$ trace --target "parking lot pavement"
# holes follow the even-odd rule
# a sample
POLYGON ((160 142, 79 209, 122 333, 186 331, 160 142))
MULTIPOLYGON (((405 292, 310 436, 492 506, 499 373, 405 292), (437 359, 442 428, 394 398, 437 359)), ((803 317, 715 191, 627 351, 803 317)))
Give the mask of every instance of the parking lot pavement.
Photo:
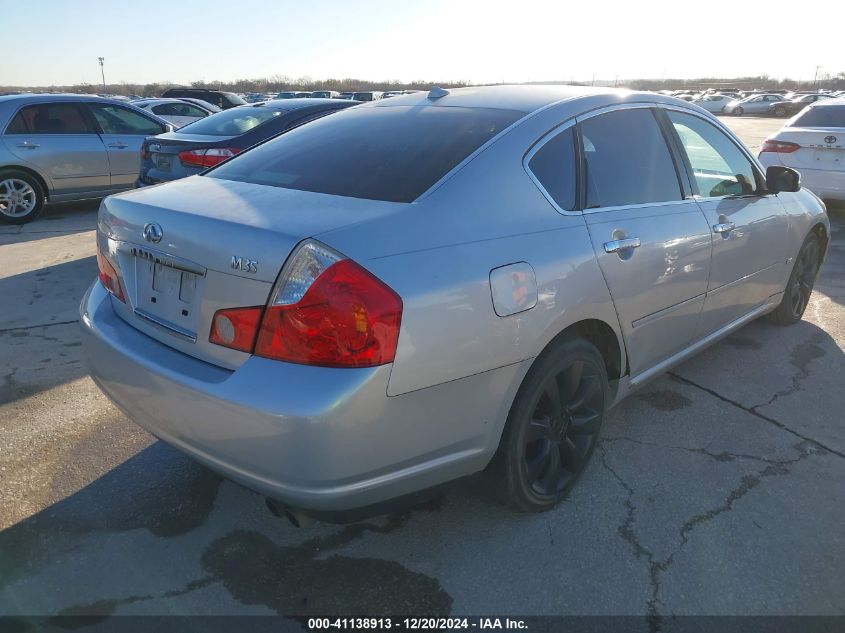
MULTIPOLYGON (((649 385, 610 413, 596 457, 569 499, 548 514, 525 516, 508 511, 490 499, 481 477, 450 485, 442 496, 414 510, 347 526, 318 525, 303 532, 270 515, 259 496, 222 480, 134 426, 101 395, 87 376, 75 319, 78 300, 96 273, 93 234, 96 204, 60 207, 24 228, 0 227, 0 589, 0 614, 233 614, 237 613, 612 614, 844 614, 845 536, 841 514, 845 502, 845 433, 842 427, 845 320, 845 214, 834 215, 831 249, 803 323, 788 329, 755 322, 649 385)), ((753 145, 782 121, 746 118, 725 120, 753 145)))

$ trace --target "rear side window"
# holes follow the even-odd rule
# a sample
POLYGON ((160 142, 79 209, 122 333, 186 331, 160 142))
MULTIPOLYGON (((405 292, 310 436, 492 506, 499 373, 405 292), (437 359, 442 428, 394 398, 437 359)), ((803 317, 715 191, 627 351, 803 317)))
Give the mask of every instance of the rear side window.
POLYGON ((547 142, 534 154, 529 163, 529 169, 549 195, 562 210, 574 210, 576 206, 576 161, 574 132, 571 128, 562 132, 547 142))
POLYGON ((412 202, 476 149, 525 114, 511 110, 478 108, 397 106, 352 108, 323 118, 288 132, 220 166, 206 175, 213 177, 349 197, 399 202, 412 202))
POLYGON ((214 136, 239 136, 269 121, 285 114, 286 110, 252 107, 233 108, 207 117, 180 128, 180 133, 214 136))
POLYGON ((165 127, 135 111, 120 106, 96 104, 88 104, 96 120, 104 134, 149 135, 157 135, 165 132, 165 127))
POLYGON ((824 105, 805 109, 791 124, 792 127, 841 127, 845 128, 845 105, 824 105))
POLYGON ((36 134, 90 134, 94 132, 87 124, 77 104, 65 103, 51 103, 29 106, 24 108, 18 113, 6 133, 15 134, 27 133, 36 134))
POLYGON ((592 208, 674 201, 682 199, 678 177, 671 155, 660 128, 652 112, 648 109, 631 109, 615 111, 593 117, 580 124, 583 144, 587 187, 586 206, 592 208))

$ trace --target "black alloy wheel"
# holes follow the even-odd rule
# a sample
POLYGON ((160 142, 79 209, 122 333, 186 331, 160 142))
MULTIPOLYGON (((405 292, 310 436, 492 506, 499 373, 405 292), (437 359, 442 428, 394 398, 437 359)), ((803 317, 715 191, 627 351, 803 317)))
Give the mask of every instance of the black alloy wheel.
POLYGON ((513 405, 494 466, 503 480, 500 484, 506 500, 521 510, 536 511, 549 509, 567 495, 587 465, 598 442, 604 415, 607 392, 607 374, 603 358, 594 345, 581 339, 571 339, 559 343, 544 353, 530 370, 513 405))

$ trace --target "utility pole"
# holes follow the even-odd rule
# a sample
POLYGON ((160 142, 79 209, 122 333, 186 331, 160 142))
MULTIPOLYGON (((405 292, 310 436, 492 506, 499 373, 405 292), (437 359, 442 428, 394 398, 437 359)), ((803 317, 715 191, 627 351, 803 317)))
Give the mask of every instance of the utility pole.
POLYGON ((106 91, 106 84, 104 76, 104 57, 98 57, 99 64, 101 68, 101 72, 103 88, 104 92, 106 91))
POLYGON ((815 66, 815 71, 813 85, 814 89, 816 87, 818 75, 818 72, 821 67, 821 66, 816 65, 818 66, 815 66))

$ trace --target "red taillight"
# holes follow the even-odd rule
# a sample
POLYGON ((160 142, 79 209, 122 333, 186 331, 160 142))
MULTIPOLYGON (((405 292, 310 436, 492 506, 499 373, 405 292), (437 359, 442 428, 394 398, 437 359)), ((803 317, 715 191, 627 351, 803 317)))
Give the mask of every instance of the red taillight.
POLYGON ((180 152, 178 155, 180 162, 185 166, 206 168, 214 166, 235 155, 241 151, 239 148, 211 148, 207 149, 188 150, 180 152))
POLYGON ((147 144, 146 143, 142 143, 140 150, 140 156, 141 160, 145 160, 149 157, 149 153, 147 144))
POLYGON ((303 364, 333 367, 368 367, 393 362, 396 351, 403 307, 401 299, 392 289, 359 265, 316 241, 306 240, 294 252, 282 272, 266 308, 255 307, 220 310, 215 314, 209 341, 271 359, 303 364))
POLYGON ((332 265, 320 274, 297 303, 290 305, 270 305, 265 314, 255 348, 255 355, 296 363, 336 367, 368 367, 392 362, 396 351, 402 311, 402 302, 396 293, 367 271, 350 260, 344 259, 332 265))
POLYGON ((761 152, 790 153, 794 152, 800 149, 800 145, 795 143, 782 141, 770 140, 765 140, 762 146, 761 152))
POLYGON ((97 258, 99 273, 99 280, 106 289, 111 294, 121 301, 125 303, 125 298, 120 281, 119 277, 114 267, 108 259, 102 254, 98 247, 97 254, 97 258))
POLYGON ((252 352, 264 308, 259 307, 243 308, 218 310, 213 317, 211 332, 209 338, 210 342, 241 351, 252 352))

